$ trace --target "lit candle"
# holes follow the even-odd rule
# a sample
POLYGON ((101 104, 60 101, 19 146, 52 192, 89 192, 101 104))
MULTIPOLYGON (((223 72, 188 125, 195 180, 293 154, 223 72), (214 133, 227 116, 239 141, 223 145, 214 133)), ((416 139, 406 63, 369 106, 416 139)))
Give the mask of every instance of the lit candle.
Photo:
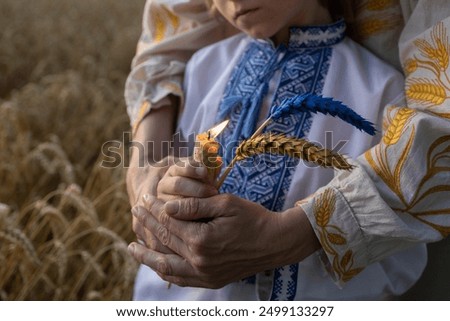
POLYGON ((198 134, 196 137, 196 142, 193 156, 195 161, 199 162, 208 169, 208 177, 211 183, 215 181, 221 169, 223 163, 222 158, 219 154, 220 145, 215 139, 223 130, 226 126, 228 124, 228 120, 227 120, 214 127, 203 133, 198 134))

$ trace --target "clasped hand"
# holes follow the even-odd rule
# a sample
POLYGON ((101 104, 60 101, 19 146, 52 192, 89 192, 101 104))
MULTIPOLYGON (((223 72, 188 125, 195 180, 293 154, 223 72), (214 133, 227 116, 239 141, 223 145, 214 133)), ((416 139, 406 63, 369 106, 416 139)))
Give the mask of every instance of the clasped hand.
POLYGON ((145 245, 136 243, 130 244, 129 251, 140 262, 150 267, 164 280, 182 286, 190 286, 210 288, 217 288, 265 270, 300 261, 318 248, 318 242, 306 217, 300 207, 293 208, 281 213, 274 213, 255 203, 229 194, 219 194, 207 177, 207 169, 196 164, 192 167, 185 158, 170 167, 159 182, 157 189, 157 197, 145 193, 143 204, 135 206, 132 211, 134 216, 142 226, 138 228, 134 226, 135 233, 139 234, 143 227, 156 237, 157 241, 145 245))

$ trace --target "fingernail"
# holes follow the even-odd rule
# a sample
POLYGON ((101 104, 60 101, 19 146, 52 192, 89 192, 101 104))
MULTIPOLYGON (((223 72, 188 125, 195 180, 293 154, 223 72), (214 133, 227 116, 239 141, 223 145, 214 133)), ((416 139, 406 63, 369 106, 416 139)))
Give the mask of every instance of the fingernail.
POLYGON ((144 194, 142 197, 145 204, 148 205, 150 202, 150 195, 148 194, 144 194))
POLYGON ((135 249, 135 244, 131 243, 130 245, 129 243, 128 249, 129 253, 133 255, 134 255, 135 249))
POLYGON ((170 201, 165 204, 165 210, 168 215, 173 215, 177 214, 180 206, 179 205, 179 201, 170 201))
POLYGON ((207 168, 202 166, 195 168, 195 170, 196 174, 200 177, 205 177, 207 174, 207 168))
POLYGON ((137 218, 139 220, 141 220, 143 216, 143 212, 140 208, 139 206, 136 206, 132 208, 132 212, 133 216, 137 218))

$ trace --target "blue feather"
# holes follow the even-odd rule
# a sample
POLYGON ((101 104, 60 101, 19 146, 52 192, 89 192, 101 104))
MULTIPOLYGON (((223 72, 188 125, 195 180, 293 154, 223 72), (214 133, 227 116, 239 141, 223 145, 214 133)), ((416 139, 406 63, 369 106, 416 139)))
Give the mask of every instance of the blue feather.
POLYGON ((310 112, 315 113, 319 112, 326 115, 328 114, 334 117, 337 117, 370 135, 375 135, 376 131, 373 124, 339 101, 324 97, 307 93, 283 100, 280 106, 273 106, 270 117, 274 120, 276 120, 286 115, 296 112, 310 112))

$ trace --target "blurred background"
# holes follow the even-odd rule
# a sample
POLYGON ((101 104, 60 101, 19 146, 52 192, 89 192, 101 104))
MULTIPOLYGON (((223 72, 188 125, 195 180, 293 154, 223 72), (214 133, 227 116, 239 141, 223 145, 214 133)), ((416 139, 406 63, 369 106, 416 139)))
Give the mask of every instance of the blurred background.
MULTIPOLYGON (((142 12, 145 0, 0 0, 0 300, 130 300, 137 265, 127 252, 127 245, 133 238, 130 211, 124 180, 124 167, 104 168, 99 165, 108 156, 101 153, 102 143, 113 140, 122 141, 123 133, 130 130, 123 97, 123 89, 140 31, 142 12)), ((430 245, 430 262, 422 279, 403 299, 450 300, 450 240, 430 245)), ((126 148, 121 148, 122 156, 126 156, 126 148)))
POLYGON ((130 130, 123 97, 124 85, 140 32, 144 0, 34 0, 0 0, 0 289, 0 300, 127 300, 131 298, 131 291, 137 265, 127 252, 127 244, 133 239, 130 211, 124 180, 124 168, 103 168, 98 165, 104 158, 101 153, 102 143, 111 140, 122 141, 122 132, 130 130))

